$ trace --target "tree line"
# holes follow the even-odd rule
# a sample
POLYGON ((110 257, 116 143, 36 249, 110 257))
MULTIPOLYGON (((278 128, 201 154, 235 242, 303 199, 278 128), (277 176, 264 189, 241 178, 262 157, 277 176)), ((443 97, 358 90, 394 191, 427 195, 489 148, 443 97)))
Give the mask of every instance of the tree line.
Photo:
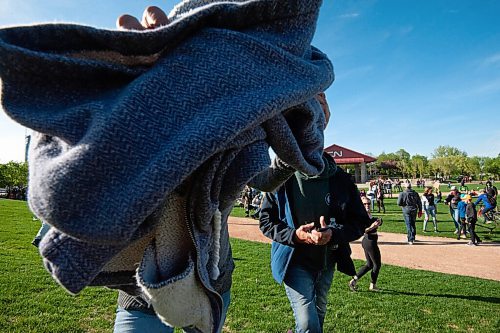
POLYGON ((12 161, 5 164, 0 164, 0 188, 5 188, 8 192, 14 188, 23 188, 27 186, 28 182, 28 164, 25 162, 16 162, 12 161))
MULTIPOLYGON (((430 159, 425 156, 417 154, 412 156, 402 148, 394 153, 382 153, 377 157, 377 161, 369 165, 372 174, 384 175, 390 177, 417 178, 441 178, 448 179, 458 176, 471 176, 475 179, 485 179, 491 177, 495 179, 500 179, 500 154, 496 157, 477 157, 479 156, 468 157, 466 152, 450 146, 439 146, 434 151, 430 159)), ((8 192, 14 188, 25 188, 28 183, 28 164, 25 162, 16 162, 12 161, 5 164, 0 164, 0 188, 5 188, 8 192)))
POLYGON ((466 152, 450 146, 439 146, 434 151, 430 159, 422 155, 416 154, 412 156, 402 148, 394 153, 383 153, 378 156, 376 162, 373 162, 372 171, 380 175, 385 175, 389 177, 451 179, 458 176, 470 176, 477 180, 482 180, 491 177, 495 179, 500 179, 500 154, 496 157, 485 157, 475 156, 469 157, 466 152))

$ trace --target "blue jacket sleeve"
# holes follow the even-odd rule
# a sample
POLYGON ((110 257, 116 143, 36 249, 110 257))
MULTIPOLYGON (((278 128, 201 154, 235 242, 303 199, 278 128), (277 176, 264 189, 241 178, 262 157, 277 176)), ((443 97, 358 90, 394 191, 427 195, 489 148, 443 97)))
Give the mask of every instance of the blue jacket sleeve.
POLYGON ((280 219, 279 214, 279 208, 276 197, 273 193, 266 193, 262 203, 259 224, 260 229, 265 236, 278 243, 291 246, 295 245, 293 241, 295 229, 289 226, 285 221, 280 219))

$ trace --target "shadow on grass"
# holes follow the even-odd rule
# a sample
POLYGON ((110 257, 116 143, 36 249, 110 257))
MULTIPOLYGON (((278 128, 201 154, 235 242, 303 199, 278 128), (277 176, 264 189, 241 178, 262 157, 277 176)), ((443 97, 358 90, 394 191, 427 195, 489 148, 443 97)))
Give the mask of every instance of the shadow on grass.
POLYGON ((441 294, 423 294, 411 292, 400 291, 388 289, 383 289, 382 292, 386 294, 403 295, 421 297, 434 297, 445 298, 460 299, 478 301, 496 304, 500 304, 500 298, 494 297, 475 296, 465 295, 441 294))

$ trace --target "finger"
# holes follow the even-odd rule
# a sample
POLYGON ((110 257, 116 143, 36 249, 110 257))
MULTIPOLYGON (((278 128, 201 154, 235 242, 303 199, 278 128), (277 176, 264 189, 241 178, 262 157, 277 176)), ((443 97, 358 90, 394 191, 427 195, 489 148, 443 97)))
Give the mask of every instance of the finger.
POLYGON ((307 232, 313 230, 314 228, 314 222, 310 223, 300 226, 302 227, 299 227, 303 230, 307 232))
POLYGON ((320 222, 321 228, 325 228, 327 226, 325 220, 324 216, 320 216, 320 222))
POLYGON ((143 14, 142 21, 142 25, 147 29, 153 29, 161 26, 166 25, 170 22, 165 12, 159 8, 155 6, 150 6, 145 9, 145 10, 143 14))
POLYGON ((125 14, 125 15, 120 16, 117 20, 116 24, 118 29, 125 30, 144 30, 144 28, 138 20, 138 19, 130 15, 125 14))

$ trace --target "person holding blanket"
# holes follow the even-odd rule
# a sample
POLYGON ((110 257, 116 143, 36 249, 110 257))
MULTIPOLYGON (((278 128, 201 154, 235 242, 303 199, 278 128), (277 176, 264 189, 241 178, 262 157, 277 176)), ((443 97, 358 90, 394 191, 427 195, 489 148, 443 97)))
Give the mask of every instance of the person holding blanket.
POLYGON ((229 297, 233 267, 227 220, 235 201, 245 184, 263 190, 256 184, 256 176, 263 184, 275 182, 265 177, 275 174, 268 152, 271 147, 282 162, 292 169, 312 177, 321 173, 325 166, 322 156, 324 145, 324 115, 316 95, 327 89, 333 81, 333 66, 326 55, 311 45, 322 0, 184 0, 173 8, 164 26, 156 16, 145 15, 141 31, 115 31, 73 24, 46 24, 0 28, 0 69, 2 109, 14 120, 34 131, 29 154, 29 205, 35 215, 52 227, 38 244, 47 272, 70 293, 77 294, 90 285, 111 287, 143 300, 143 305, 163 323, 192 332, 215 333, 222 330, 229 297))

